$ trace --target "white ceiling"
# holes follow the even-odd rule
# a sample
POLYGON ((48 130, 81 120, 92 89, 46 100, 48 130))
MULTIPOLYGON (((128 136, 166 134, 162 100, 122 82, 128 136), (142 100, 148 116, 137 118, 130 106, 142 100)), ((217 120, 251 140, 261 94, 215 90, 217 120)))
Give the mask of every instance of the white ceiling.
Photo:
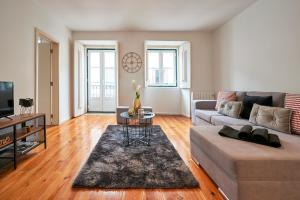
POLYGON ((103 46, 101 45, 106 46, 115 46, 117 43, 117 41, 113 40, 80 40, 78 41, 84 45, 91 46, 99 45, 103 46))
POLYGON ((212 30, 225 22, 245 9, 256 0, 36 0, 51 13, 58 16, 62 20, 66 26, 75 31, 185 31, 212 30))
POLYGON ((150 46, 162 46, 160 45, 169 46, 179 46, 185 43, 186 42, 188 41, 160 41, 146 40, 145 43, 145 45, 150 46))

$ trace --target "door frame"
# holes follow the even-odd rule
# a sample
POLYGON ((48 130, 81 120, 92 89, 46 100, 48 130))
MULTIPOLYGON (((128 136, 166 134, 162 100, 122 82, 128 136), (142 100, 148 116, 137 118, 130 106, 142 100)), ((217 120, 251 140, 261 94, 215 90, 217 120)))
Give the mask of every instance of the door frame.
POLYGON ((50 120, 51 125, 58 125, 59 123, 59 42, 51 36, 48 34, 37 28, 35 28, 35 39, 34 43, 35 47, 35 54, 34 52, 35 60, 35 93, 34 97, 35 107, 34 105, 35 112, 38 112, 39 94, 38 90, 39 88, 39 62, 38 57, 39 59, 38 50, 38 41, 39 37, 40 37, 50 42, 51 48, 51 59, 50 64, 51 70, 50 68, 51 73, 50 76, 53 83, 50 90, 50 107, 51 113, 49 114, 53 116, 50 120))
POLYGON ((117 107, 118 103, 118 71, 118 63, 117 65, 118 60, 117 53, 118 53, 116 48, 106 48, 100 47, 102 48, 94 47, 87 47, 86 50, 86 71, 87 75, 86 77, 87 89, 86 87, 87 92, 86 99, 87 113, 116 113, 112 111, 89 111, 89 66, 88 51, 91 50, 114 50, 115 52, 115 103, 116 103, 115 107, 117 107))

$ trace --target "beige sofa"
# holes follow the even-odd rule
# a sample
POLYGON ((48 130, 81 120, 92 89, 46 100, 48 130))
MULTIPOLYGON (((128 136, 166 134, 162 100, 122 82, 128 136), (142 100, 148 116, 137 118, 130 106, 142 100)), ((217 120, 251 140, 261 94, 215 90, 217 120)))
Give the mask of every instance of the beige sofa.
MULTIPOLYGON (((200 164, 217 185, 222 192, 229 200, 291 200, 300 199, 300 137, 272 130, 268 131, 278 135, 281 141, 282 147, 278 148, 274 148, 257 144, 232 139, 223 137, 218 134, 223 125, 229 125, 239 129, 242 125, 251 124, 248 120, 242 119, 236 119, 219 114, 214 108, 217 101, 194 101, 192 108, 192 120, 194 125, 198 125, 190 129, 191 156, 196 163, 200 164)), ((284 107, 284 102, 285 94, 276 92, 236 92, 238 100, 243 100, 244 95, 255 96, 272 96, 273 102, 273 106, 280 107, 284 107)))
MULTIPOLYGON (((193 125, 245 125, 250 124, 248 120, 243 119, 239 119, 233 118, 219 114, 215 109, 216 104, 216 100, 194 100, 192 103, 192 121, 193 125)), ((238 91, 237 93, 236 91, 237 99, 238 101, 242 101, 245 95, 252 96, 272 96, 273 106, 279 107, 283 107, 284 105, 285 93, 275 92, 254 92, 238 91)))

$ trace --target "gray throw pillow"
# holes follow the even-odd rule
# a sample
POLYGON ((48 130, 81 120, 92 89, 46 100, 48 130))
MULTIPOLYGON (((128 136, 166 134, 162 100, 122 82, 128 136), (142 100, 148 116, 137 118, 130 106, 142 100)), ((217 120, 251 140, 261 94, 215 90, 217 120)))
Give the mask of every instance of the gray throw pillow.
POLYGON ((220 104, 218 111, 218 113, 234 118, 239 118, 240 114, 242 110, 242 105, 244 104, 240 101, 225 101, 220 104))
POLYGON ((277 107, 262 106, 257 104, 254 104, 250 115, 249 122, 253 123, 254 124, 262 126, 278 131, 286 133, 291 133, 291 130, 290 123, 292 111, 289 109, 277 107))

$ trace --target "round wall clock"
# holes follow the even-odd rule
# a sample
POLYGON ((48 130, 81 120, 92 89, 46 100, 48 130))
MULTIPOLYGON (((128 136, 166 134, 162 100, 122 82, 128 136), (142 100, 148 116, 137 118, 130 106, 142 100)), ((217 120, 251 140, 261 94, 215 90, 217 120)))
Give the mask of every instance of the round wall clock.
POLYGON ((140 56, 136 53, 132 52, 128 52, 130 53, 125 54, 122 60, 123 68, 126 71, 130 73, 135 73, 139 71, 141 69, 142 65, 142 60, 140 56))

